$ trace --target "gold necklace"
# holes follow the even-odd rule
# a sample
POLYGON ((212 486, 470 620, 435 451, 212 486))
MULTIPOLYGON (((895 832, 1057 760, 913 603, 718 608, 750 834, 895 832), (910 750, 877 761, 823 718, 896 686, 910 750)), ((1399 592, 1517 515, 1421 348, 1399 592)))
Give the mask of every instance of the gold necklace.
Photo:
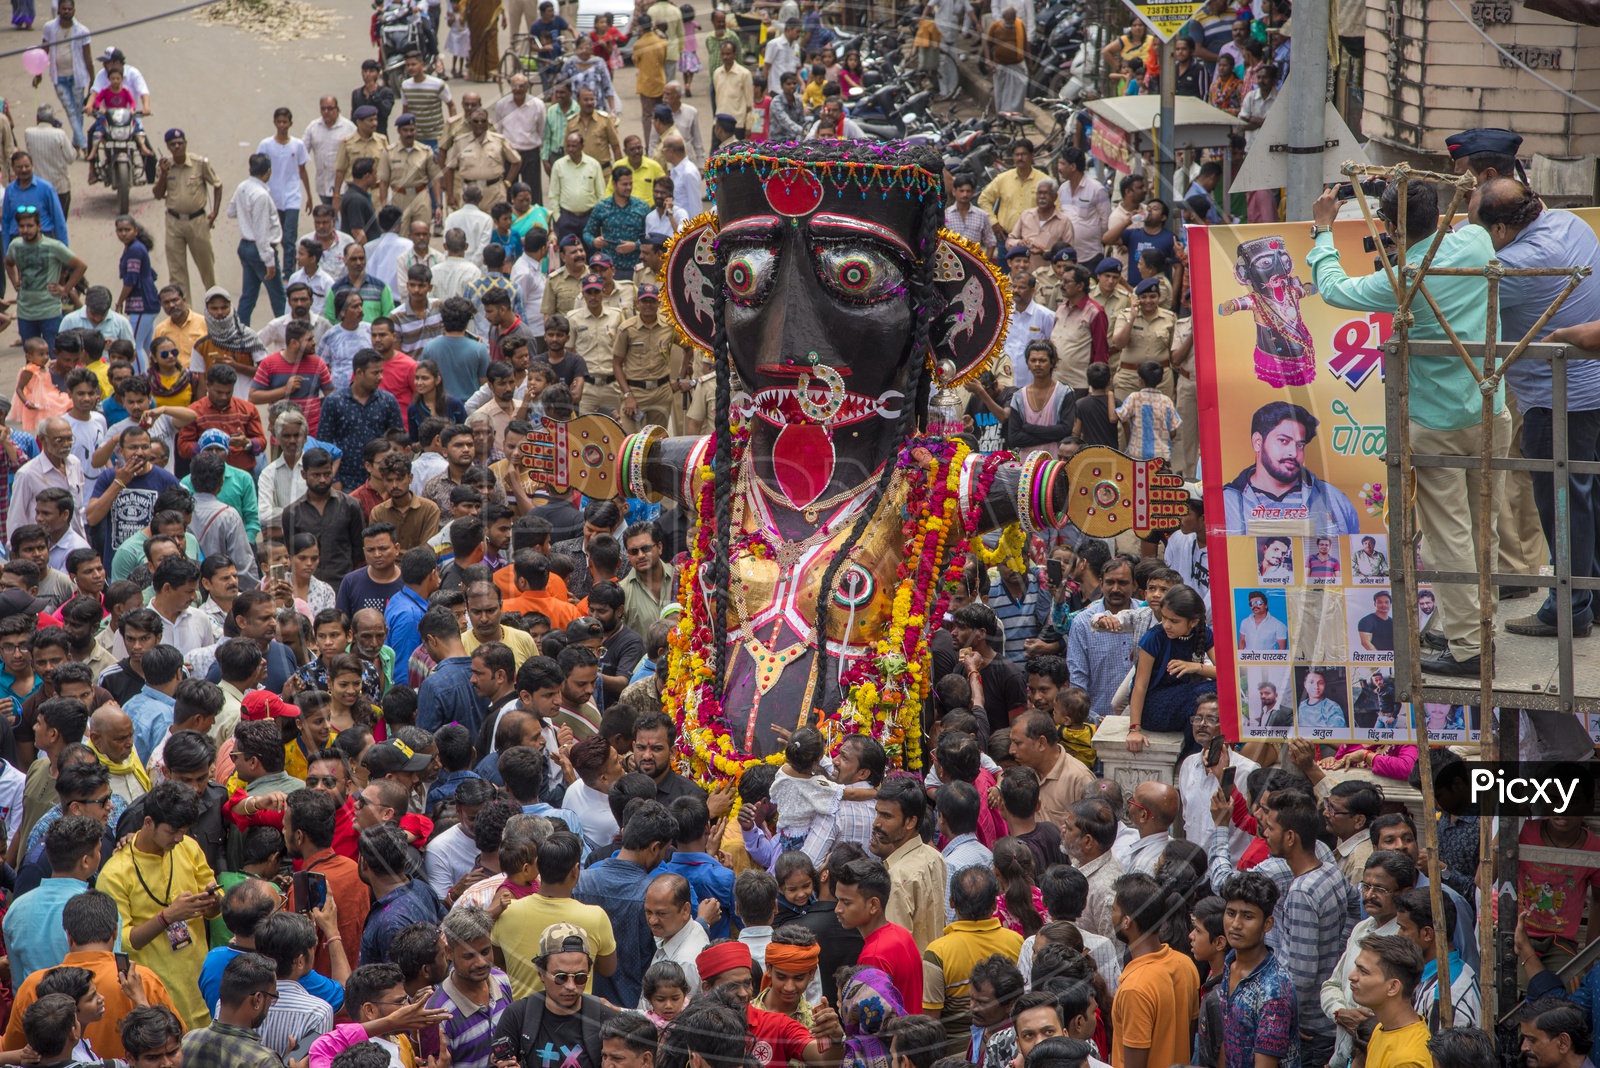
MULTIPOLYGON (((792 568, 804 554, 833 535, 844 521, 855 514, 854 510, 840 513, 811 534, 800 540, 790 540, 784 537, 775 524, 763 534, 780 566, 784 571, 792 568)), ((736 529, 742 527, 747 508, 753 510, 753 498, 757 491, 753 488, 763 484, 751 474, 751 465, 746 465, 740 472, 734 503, 734 525, 736 529)), ((808 521, 816 522, 815 516, 807 512, 808 521)), ((861 493, 859 487, 853 494, 861 493)))
POLYGON ((824 499, 814 501, 803 507, 796 505, 782 490, 771 487, 758 477, 752 479, 754 486, 767 500, 788 510, 800 513, 809 524, 818 522, 821 512, 840 504, 844 503, 861 494, 876 475, 876 471, 860 483, 824 499))

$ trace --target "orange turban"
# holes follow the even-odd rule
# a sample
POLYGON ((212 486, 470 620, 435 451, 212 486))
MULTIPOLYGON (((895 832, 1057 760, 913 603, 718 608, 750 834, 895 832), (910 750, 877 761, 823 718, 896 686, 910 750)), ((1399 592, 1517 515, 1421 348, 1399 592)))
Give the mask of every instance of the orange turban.
POLYGON ((820 945, 801 946, 776 943, 769 943, 766 952, 766 967, 763 979, 763 989, 771 985, 771 969, 775 967, 791 973, 803 973, 814 969, 818 964, 820 956, 820 945))

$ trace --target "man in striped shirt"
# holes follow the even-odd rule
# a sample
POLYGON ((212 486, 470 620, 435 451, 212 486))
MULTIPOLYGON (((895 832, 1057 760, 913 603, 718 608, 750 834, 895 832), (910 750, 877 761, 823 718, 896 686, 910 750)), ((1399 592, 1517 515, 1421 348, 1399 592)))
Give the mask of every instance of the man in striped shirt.
MULTIPOLYGON (((427 1008, 449 1010, 450 1017, 438 1030, 455 1068, 490 1068, 492 1039, 498 1021, 512 999, 510 981, 506 973, 492 966, 491 932, 495 923, 487 910, 474 906, 464 906, 451 911, 440 924, 452 970, 429 999, 427 1008)), ((433 1052, 425 1047, 437 1038, 424 1037, 424 1052, 431 1056, 433 1052)))
POLYGON ((255 950, 276 964, 277 994, 260 1029, 262 1043, 289 1063, 292 1051, 308 1044, 321 1034, 332 1030, 335 1006, 309 993, 298 980, 311 971, 318 944, 317 924, 321 925, 331 957, 330 978, 341 984, 351 971, 340 938, 336 907, 331 897, 324 907, 313 910, 310 918, 297 912, 279 911, 262 920, 255 932, 255 950))
POLYGON ((415 118, 416 138, 432 149, 437 149, 446 127, 446 111, 452 119, 455 114, 455 107, 447 84, 442 80, 427 74, 420 52, 411 51, 404 57, 408 77, 401 84, 401 93, 405 111, 415 118))

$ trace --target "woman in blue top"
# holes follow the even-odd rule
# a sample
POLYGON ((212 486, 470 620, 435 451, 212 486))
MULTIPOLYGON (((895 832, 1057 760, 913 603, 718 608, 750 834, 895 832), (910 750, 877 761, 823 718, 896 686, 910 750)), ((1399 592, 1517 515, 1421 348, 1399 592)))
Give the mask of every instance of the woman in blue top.
POLYGON ((123 285, 116 302, 116 310, 129 318, 135 337, 139 372, 143 373, 148 365, 153 326, 161 311, 156 284, 156 275, 149 255, 155 241, 147 230, 130 215, 119 215, 114 222, 116 236, 125 247, 119 262, 119 272, 123 285))
POLYGON ((1160 606, 1160 626, 1150 628, 1139 641, 1139 654, 1128 709, 1129 718, 1128 747, 1132 752, 1144 748, 1143 725, 1157 731, 1184 731, 1186 752, 1194 747, 1190 720, 1202 692, 1215 689, 1216 667, 1206 661, 1213 644, 1204 601, 1194 588, 1178 584, 1163 595, 1160 606))
POLYGON ((466 411, 462 401, 446 392, 440 368, 436 361, 425 359, 418 361, 414 374, 414 401, 410 404, 407 415, 410 436, 414 444, 418 442, 421 426, 426 419, 436 416, 447 419, 451 424, 466 423, 466 411))

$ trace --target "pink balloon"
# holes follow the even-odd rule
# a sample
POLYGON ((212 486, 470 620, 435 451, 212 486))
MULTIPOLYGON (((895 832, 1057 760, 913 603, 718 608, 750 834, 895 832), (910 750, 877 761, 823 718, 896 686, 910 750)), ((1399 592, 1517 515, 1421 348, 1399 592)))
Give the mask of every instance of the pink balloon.
POLYGON ((28 74, 34 76, 41 76, 48 70, 50 62, 48 53, 42 48, 33 48, 24 52, 21 57, 22 65, 28 74))

